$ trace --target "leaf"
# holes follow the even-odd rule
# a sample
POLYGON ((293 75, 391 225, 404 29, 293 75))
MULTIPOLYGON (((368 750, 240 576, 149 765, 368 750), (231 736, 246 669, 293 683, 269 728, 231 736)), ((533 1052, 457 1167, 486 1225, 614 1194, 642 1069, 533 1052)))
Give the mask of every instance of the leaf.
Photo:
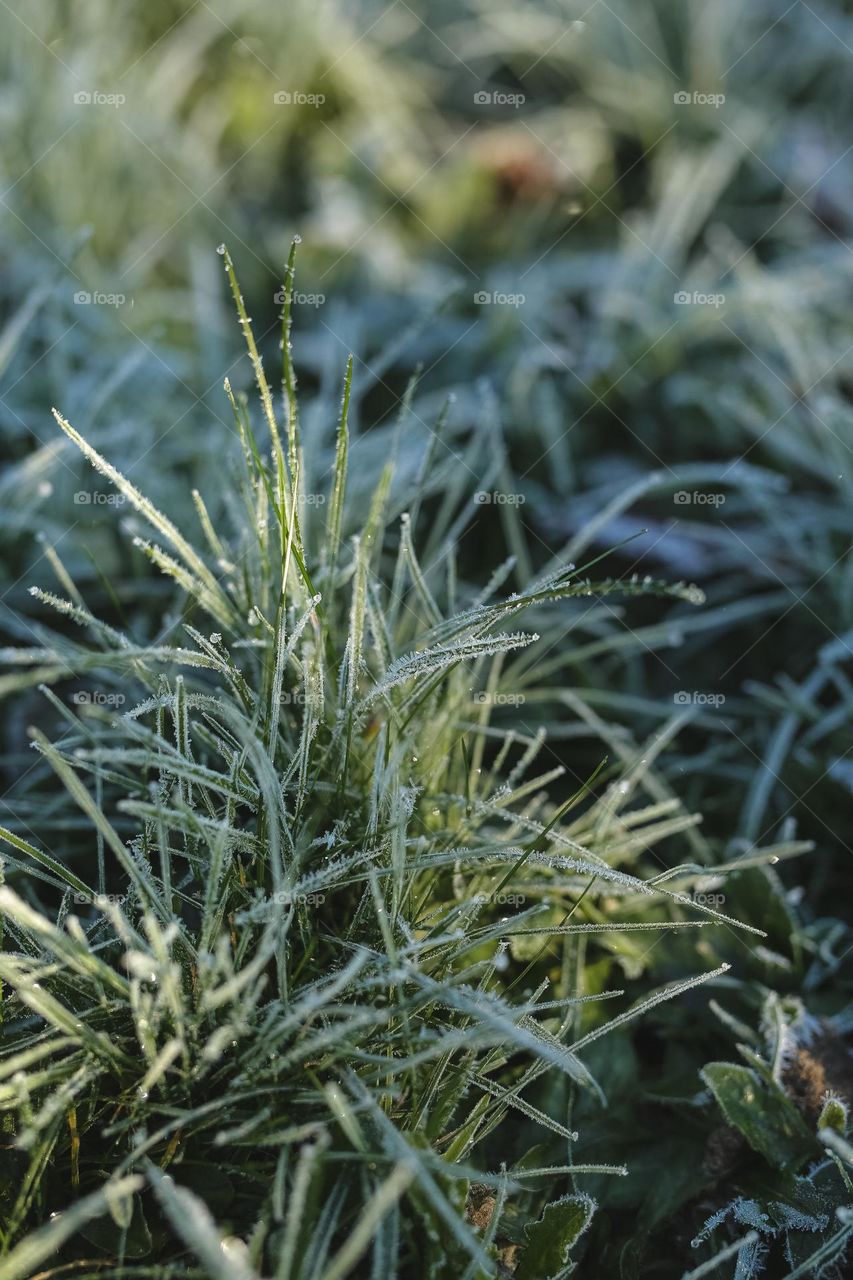
POLYGON ((140 1195, 132 1195, 122 1199, 112 1206, 110 1212, 86 1224, 79 1233, 90 1243, 114 1257, 140 1258, 148 1255, 152 1246, 152 1236, 143 1212, 140 1195), (130 1209, 126 1224, 118 1222, 123 1208, 130 1209))
POLYGON ((547 1205, 539 1219, 525 1228, 527 1241, 516 1276, 516 1280, 551 1280, 562 1272, 567 1264, 572 1247, 589 1225, 597 1206, 595 1201, 587 1195, 579 1194, 564 1197, 547 1205))
POLYGON ((817 1151, 816 1143, 795 1107, 778 1087, 766 1085, 753 1069, 737 1064, 719 1062, 708 1064, 699 1074, 712 1091, 728 1122, 739 1130, 750 1146, 777 1168, 788 1171, 794 1170, 817 1151))

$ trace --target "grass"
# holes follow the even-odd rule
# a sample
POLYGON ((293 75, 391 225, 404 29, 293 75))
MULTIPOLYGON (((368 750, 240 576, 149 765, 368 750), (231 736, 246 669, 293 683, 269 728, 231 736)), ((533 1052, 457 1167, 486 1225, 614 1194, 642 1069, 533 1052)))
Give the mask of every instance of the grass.
MULTIPOLYGON (((61 627, 51 645, 5 655, 19 667, 18 690, 39 683, 64 724, 56 743, 34 729, 34 746, 67 795, 57 821, 80 854, 59 856, 7 829, 6 844, 3 1095, 14 1168, 4 1188, 3 1280, 17 1280, 56 1254, 82 1268, 93 1243, 116 1258, 96 1274, 183 1274, 296 1276, 494 1274, 511 1259, 517 1276, 561 1275, 596 1206, 584 1180, 620 1177, 626 1168, 586 1158, 584 1138, 566 1123, 581 1094, 604 1106, 604 1092, 585 1061, 587 1046, 727 972, 694 949, 692 969, 625 1005, 623 990, 598 989, 599 957, 650 935, 757 929, 731 919, 696 892, 709 870, 694 863, 649 875, 643 852, 696 824, 675 799, 654 794, 650 755, 613 765, 592 757, 588 778, 559 804, 550 797, 563 769, 536 770, 545 740, 493 723, 493 708, 549 692, 528 657, 561 633, 560 609, 578 599, 654 593, 700 603, 702 595, 682 584, 591 579, 591 566, 565 566, 505 596, 498 577, 478 593, 457 577, 458 511, 446 502, 429 524, 438 555, 426 568, 416 555, 425 494, 393 519, 394 458, 380 471, 367 509, 348 500, 350 361, 325 502, 300 487, 313 462, 300 430, 285 308, 282 429, 227 255, 226 259, 258 384, 267 440, 260 445, 245 400, 229 392, 243 448, 243 481, 233 494, 234 531, 215 530, 198 495, 202 551, 58 414, 60 428, 127 501, 157 541, 134 534, 136 545, 180 590, 176 620, 156 643, 141 643, 91 613, 69 579, 65 598, 38 588, 39 599, 85 634, 81 643, 61 627), (100 685, 71 709, 50 690, 72 680, 100 685), (84 814, 89 835, 70 819, 75 807, 84 814), (647 787, 652 802, 631 807, 647 787)), ((780 857, 771 847, 750 859, 756 868, 780 857)))
MULTIPOLYGON (((572 1250, 582 1276, 774 1275, 843 1273, 849 1191, 818 1133, 823 1092, 851 1097, 848 813, 850 692, 848 212, 849 20, 842 4, 687 7, 662 0, 567 13, 550 5, 431 5, 428 23, 366 2, 355 14, 213 1, 194 10, 160 0, 132 20, 103 4, 71 20, 57 3, 4 23, 3 240, 0 425, 10 466, 0 482, 5 670, 3 826, 8 887, 62 929, 72 909, 109 965, 127 980, 113 922, 89 901, 62 904, 62 893, 126 893, 109 836, 72 800, 43 751, 21 752, 28 725, 46 736, 144 870, 162 885, 157 821, 174 849, 173 903, 198 944, 210 834, 135 813, 127 804, 200 805, 212 824, 227 812, 228 795, 197 783, 195 768, 225 769, 195 695, 240 706, 275 771, 309 814, 321 777, 336 807, 375 791, 379 734, 426 732, 394 785, 419 790, 405 823, 431 856, 464 839, 523 851, 585 782, 590 787, 549 831, 551 858, 570 840, 646 884, 682 864, 686 875, 663 882, 691 904, 597 882, 565 923, 599 925, 598 934, 512 936, 489 988, 510 1003, 583 997, 562 1040, 571 1046, 631 1002, 730 964, 710 987, 686 991, 578 1051, 609 1104, 551 1068, 526 1093, 540 1113, 580 1136, 572 1145, 514 1111, 471 1157, 481 1175, 507 1168, 507 1186, 441 1184, 461 1220, 482 1242, 490 1197, 503 1206, 492 1251, 519 1267, 526 1226, 562 1195, 589 1196, 563 1212, 585 1228, 572 1250), (300 448, 293 457, 282 403, 283 486, 261 401, 243 474, 224 460, 244 456, 221 380, 227 370, 245 437, 246 358, 238 362, 215 243, 236 243, 265 364, 278 331, 275 272, 295 226, 306 232, 298 281, 326 304, 298 306, 300 448), (524 618, 492 612, 484 635, 539 634, 538 642, 421 673, 379 695, 376 738, 345 725, 351 613, 354 586, 365 586, 360 694, 406 655, 446 643, 441 626, 471 607, 493 577, 487 610, 601 554, 587 572, 622 588, 528 603, 524 618), (191 564, 48 418, 51 403, 200 550, 191 564), (313 637, 325 691, 309 756, 329 771, 299 775, 307 694, 295 667, 313 637), (315 593, 323 596, 282 671, 281 741, 254 712, 276 692, 276 640, 291 637, 315 593), (332 503, 343 371, 352 350, 346 501, 332 503), (535 1145, 535 1167, 606 1163, 629 1173, 544 1176, 511 1190, 509 1177, 535 1145), (179 649, 212 665, 184 668, 193 769, 174 735, 179 649), (641 594, 631 575, 699 582, 708 600, 641 594), (322 108, 273 111, 272 89, 294 85, 326 93, 322 108), (124 90, 122 110, 76 108, 74 90, 124 90), (387 461, 394 463, 369 555, 363 537, 387 461), (121 290, 133 305, 77 306, 76 290, 121 290), (525 93, 519 109, 478 105, 481 88, 525 93), (724 91, 720 108, 675 103, 682 89, 724 91), (289 541, 287 618, 279 618, 274 585, 289 541), (259 484, 268 505, 268 548, 252 539, 259 484), (443 775, 420 776, 434 751, 460 739, 443 775), (679 291, 725 294, 722 306, 677 305, 679 291), (780 1160, 776 1137, 797 1128, 796 1167, 780 1160), (525 296, 520 306, 475 304, 478 290, 525 296), (708 918, 702 904, 765 933, 763 938, 708 918), (729 1091, 748 1080, 753 1113, 743 1117, 729 1091), (223 640, 210 654, 182 626, 223 640), (148 791, 161 774, 173 782, 167 800, 148 791), (161 706, 128 721, 131 709, 153 697, 161 706), (435 680, 421 708, 400 704, 435 680)), ((472 932, 538 908, 531 927, 557 928, 587 883, 565 868, 546 916, 543 866, 531 854, 494 900, 476 907, 472 932)), ((94 1116, 60 1096, 55 1168, 80 1135, 81 1186, 43 1181, 17 1239, 108 1175, 88 1166, 94 1116)), ((363 880, 293 909, 292 937, 326 929, 300 974, 315 979, 332 951, 370 884, 363 880)), ((150 1181, 137 1194, 153 1244, 128 1267, 191 1266, 150 1181)), ((496 887, 513 866, 496 855, 480 874, 417 872, 446 911, 496 887)), ((50 949, 7 921, 3 954, 53 967, 50 949)), ((341 1210, 339 1248, 351 1215, 392 1175, 386 1159, 341 1210)), ((220 1232, 252 1195, 235 1185, 208 1205, 220 1232)), ((100 1264, 121 1252, 107 1222, 91 1221, 87 1249, 100 1264)), ((408 1222, 418 1187, 400 1172, 385 1193, 408 1222)), ((432 1035, 457 1029, 461 1014, 417 1006, 432 1035)), ((250 909, 230 867, 221 874, 237 914, 250 909)), ((6 1184, 18 1196, 26 1154, 15 1147, 6 1184)), ((515 1083, 526 1060, 522 1049, 494 1072, 515 1083)), ((134 889, 123 909, 150 951, 134 889)), ((484 959, 478 948, 446 962, 456 975, 484 959)), ((172 1160, 176 1184, 193 1162, 178 1146, 172 1160)), ((563 1023, 542 1009, 529 1014, 556 1035, 563 1023)), ((28 1015, 15 1003, 3 1043, 28 1015)), ((354 1270, 376 1268, 369 1245, 354 1270)), ((181 1058, 162 1077, 177 1088, 181 1058)), ((330 1173, 317 1153, 317 1189, 330 1173)))

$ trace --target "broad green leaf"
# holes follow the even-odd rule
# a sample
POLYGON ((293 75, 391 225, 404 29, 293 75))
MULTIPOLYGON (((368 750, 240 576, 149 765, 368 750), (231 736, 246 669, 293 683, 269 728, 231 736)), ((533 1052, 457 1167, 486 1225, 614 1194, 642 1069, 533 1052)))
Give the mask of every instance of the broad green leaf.
POLYGON ((114 1257, 140 1258, 149 1255, 152 1245, 151 1234, 143 1210, 140 1195, 123 1197, 108 1213, 86 1224, 79 1233, 90 1243, 114 1257))
POLYGON ((551 1280, 562 1272, 569 1261, 572 1248, 589 1225, 597 1206, 590 1196, 579 1194, 564 1197, 547 1205, 539 1219, 524 1229, 527 1240, 516 1275, 516 1280, 551 1280))
POLYGON ((701 1073, 702 1078, 712 1091, 728 1122, 739 1130, 752 1148, 781 1170, 794 1170, 810 1157, 818 1153, 816 1142, 793 1104, 779 1088, 765 1084, 756 1072, 745 1066, 723 1062, 709 1063, 701 1073))

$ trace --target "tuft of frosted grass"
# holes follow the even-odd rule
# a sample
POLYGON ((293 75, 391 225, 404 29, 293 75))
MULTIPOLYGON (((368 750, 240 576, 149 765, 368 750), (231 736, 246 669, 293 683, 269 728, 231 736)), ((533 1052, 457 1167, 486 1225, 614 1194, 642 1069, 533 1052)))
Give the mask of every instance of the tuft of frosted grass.
MULTIPOLYGON (((40 600, 89 634, 92 647, 47 631, 45 644, 12 652, 21 687, 38 682, 62 717, 63 737, 31 736, 53 778, 63 838, 82 823, 102 855, 102 883, 90 884, 91 860, 0 827, 8 887, 0 892, 5 931, 0 971, 6 990, 0 1109, 27 1168, 0 1235, 0 1259, 41 1257, 48 1185, 71 1204, 50 1238, 73 1263, 90 1247, 72 1234, 114 1194, 129 1196, 112 1248, 119 1266, 129 1253, 132 1222, 164 1279, 181 1274, 183 1248, 222 1280, 267 1276, 336 1280, 366 1266, 388 1278, 437 1273, 451 1261, 461 1275, 498 1276, 496 1250, 512 1222, 534 1222, 579 1179, 624 1170, 584 1159, 584 1138, 528 1092, 546 1074, 602 1103, 605 1094, 583 1050, 632 1019, 726 972, 706 965, 613 1015, 608 1006, 623 993, 584 991, 585 957, 644 931, 736 926, 738 921, 686 895, 708 869, 681 863, 675 890, 641 864, 645 849, 691 828, 696 819, 657 791, 652 764, 675 730, 659 734, 642 764, 630 756, 604 776, 596 748, 587 782, 567 798, 549 793, 565 770, 531 772, 547 738, 492 712, 518 678, 550 688, 535 655, 561 633, 561 612, 580 599, 657 594, 696 604, 697 590, 652 579, 591 580, 588 565, 559 567, 501 600, 502 570, 483 592, 434 567, 419 549, 429 494, 418 489, 403 518, 392 519, 396 461, 384 459, 366 506, 348 492, 350 361, 345 372, 328 506, 299 508, 300 476, 310 469, 309 441, 301 441, 285 317, 286 445, 230 260, 225 259, 259 391, 270 448, 260 449, 247 409, 236 400, 244 468, 231 530, 212 526, 202 495, 194 496, 207 549, 200 550, 59 414, 61 430, 127 499, 165 545, 129 535, 179 596, 183 645, 167 633, 141 644, 93 615, 66 582, 69 601, 43 593, 40 600), (51 687, 105 673, 122 683, 127 710, 104 716, 62 707, 51 687), (486 1172, 523 1127, 551 1145, 521 1180, 486 1172), (500 1189, 501 1218, 481 1240, 465 1209, 474 1179, 500 1189), (189 1175, 202 1164, 231 1186, 228 1212, 189 1175), (528 612, 537 630, 510 630, 528 612), (527 904, 507 913, 508 894, 527 904), (529 962, 512 948, 534 946, 529 962), (531 991, 517 985, 532 967, 531 991)), ((444 539, 465 523, 445 500, 444 539)))

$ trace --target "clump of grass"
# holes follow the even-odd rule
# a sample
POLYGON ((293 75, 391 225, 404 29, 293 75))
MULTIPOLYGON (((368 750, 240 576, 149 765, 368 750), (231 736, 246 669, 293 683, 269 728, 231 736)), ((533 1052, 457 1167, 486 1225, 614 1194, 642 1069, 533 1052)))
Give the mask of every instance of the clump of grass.
POLYGON ((696 824, 671 796, 630 808, 662 744, 613 768, 594 755, 578 786, 541 765, 545 734, 492 718, 518 686, 536 693, 535 644, 561 637, 560 609, 576 598, 657 593, 697 603, 702 594, 686 584, 590 579, 587 566, 558 565, 510 595, 501 594, 511 561, 479 592, 457 576, 458 513, 452 501, 428 508, 423 480, 395 520, 394 456, 375 478, 367 507, 350 499, 349 364, 344 380, 333 464, 322 503, 303 479, 317 470, 300 426, 287 303, 283 314, 282 426, 228 255, 223 256, 255 373, 267 442, 262 444, 244 399, 226 385, 242 449, 242 483, 228 494, 231 531, 216 526, 195 494, 203 551, 57 413, 58 425, 136 511, 138 550, 178 586, 178 620, 169 634, 145 643, 93 615, 56 557, 65 595, 37 591, 62 624, 46 644, 11 652, 13 689, 39 683, 65 725, 58 742, 33 729, 34 748, 56 776, 50 819, 69 847, 47 850, 36 833, 2 828, 7 885, 2 889, 4 1014, 0 1085, 6 1163, 0 1179, 0 1280, 23 1280, 55 1255, 82 1274, 331 1280, 346 1276, 564 1276, 596 1206, 583 1181, 624 1176, 622 1163, 588 1159, 571 1119, 575 1096, 607 1101, 584 1057, 589 1045, 729 968, 701 964, 629 1005, 589 977, 588 949, 722 924, 758 933, 688 892, 708 870, 692 862, 649 877, 642 852, 696 824), (127 697, 127 709, 113 717, 106 694, 70 709, 50 688, 74 676, 127 697), (417 551, 429 515, 432 560, 424 565, 417 551), (84 846, 72 810, 86 819, 84 846))

